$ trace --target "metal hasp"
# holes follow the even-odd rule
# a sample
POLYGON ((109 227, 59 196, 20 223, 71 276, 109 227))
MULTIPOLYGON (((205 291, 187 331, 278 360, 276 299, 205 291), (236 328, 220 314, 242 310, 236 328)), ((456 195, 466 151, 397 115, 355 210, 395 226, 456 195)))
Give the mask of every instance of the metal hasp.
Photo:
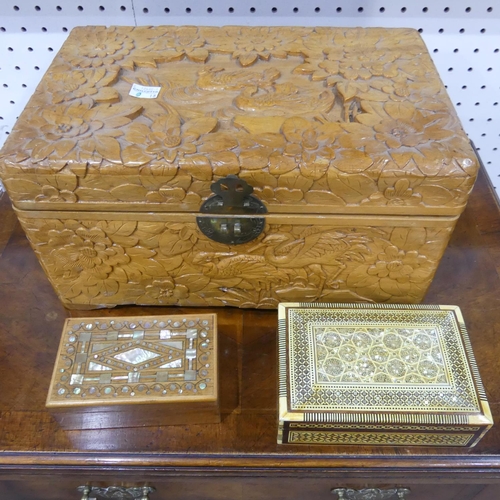
POLYGON ((219 180, 211 185, 211 190, 216 194, 209 198, 201 205, 200 210, 201 214, 211 214, 215 216, 200 216, 196 218, 199 229, 208 237, 216 242, 234 245, 246 243, 258 237, 264 229, 265 223, 265 217, 252 217, 252 215, 267 213, 267 209, 261 201, 252 194, 254 188, 235 175, 229 175, 219 180))

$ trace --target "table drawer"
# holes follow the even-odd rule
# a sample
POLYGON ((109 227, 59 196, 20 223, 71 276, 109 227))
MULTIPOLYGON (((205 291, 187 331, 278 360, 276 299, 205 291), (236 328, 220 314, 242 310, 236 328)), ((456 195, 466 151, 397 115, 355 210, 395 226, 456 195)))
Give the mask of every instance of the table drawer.
MULTIPOLYGON (((344 479, 321 477, 255 477, 233 476, 229 477, 215 476, 152 476, 148 474, 147 481, 135 475, 114 474, 107 478, 100 474, 62 475, 54 474, 43 474, 7 476, 0 478, 0 498, 12 500, 81 500, 82 494, 77 487, 87 485, 102 488, 114 487, 135 488, 146 485, 154 488, 154 492, 149 495, 149 500, 337 500, 338 495, 331 493, 336 488, 354 489, 358 491, 365 490, 364 497, 361 493, 357 498, 346 494, 345 498, 351 500, 398 500, 398 495, 387 496, 387 490, 398 488, 408 488, 411 493, 400 497, 414 500, 498 500, 498 485, 454 483, 425 484, 425 479, 404 481, 399 483, 387 483, 349 478, 344 479), (383 492, 379 497, 373 495, 375 489, 379 489, 383 492)), ((108 497, 116 500, 130 500, 134 497, 125 495, 108 497)))
MULTIPOLYGON (((57 475, 41 475, 0 479, 0 498, 7 500, 81 500, 83 493, 77 489, 81 486, 89 485, 103 489, 112 487, 135 488, 147 485, 154 488, 154 492, 150 494, 149 500, 240 500, 242 491, 240 480, 236 478, 210 478, 198 477, 194 478, 178 477, 142 479, 134 475, 124 476, 114 476, 108 479, 103 478, 91 473, 78 476, 71 476, 57 477, 57 475)), ((134 497, 126 494, 119 495, 117 491, 112 492, 110 488, 109 493, 117 496, 108 496, 114 500, 130 500, 134 497)), ((89 499, 96 498, 90 493, 89 499)))
POLYGON ((428 484, 423 476, 419 481, 415 479, 390 483, 384 480, 368 479, 358 480, 350 478, 343 480, 337 477, 333 479, 323 478, 292 478, 260 479, 244 480, 244 486, 243 499, 251 500, 339 500, 339 494, 332 494, 335 489, 345 489, 358 491, 359 495, 354 496, 352 492, 345 492, 344 500, 397 500, 401 499, 416 500, 498 500, 498 486, 479 484, 444 483, 428 484), (390 495, 391 491, 399 490, 402 496, 398 497, 397 493, 390 495), (405 490, 410 490, 405 495, 405 490), (364 491, 364 495, 360 492, 364 491))

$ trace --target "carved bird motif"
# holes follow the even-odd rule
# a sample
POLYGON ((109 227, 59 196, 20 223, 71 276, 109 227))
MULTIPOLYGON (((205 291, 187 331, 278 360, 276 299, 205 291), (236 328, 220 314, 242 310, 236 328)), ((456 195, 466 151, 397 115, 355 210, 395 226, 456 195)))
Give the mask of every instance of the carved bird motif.
POLYGON ((235 99, 235 105, 240 109, 246 111, 263 112, 270 111, 274 114, 289 114, 292 109, 294 114, 312 113, 327 113, 333 106, 335 99, 333 92, 326 90, 318 94, 315 92, 302 89, 290 83, 276 84, 268 88, 262 88, 258 86, 247 86, 235 99))
POLYGON ((237 90, 242 89, 249 85, 255 86, 259 85, 264 86, 270 85, 282 75, 279 70, 271 67, 261 72, 256 71, 252 72, 247 72, 246 70, 226 71, 222 68, 207 67, 198 72, 197 86, 202 89, 207 90, 237 90))
POLYGON ((252 283, 257 283, 259 287, 269 290, 273 283, 287 282, 289 278, 285 272, 279 270, 275 270, 266 260, 264 256, 259 255, 239 254, 235 252, 199 252, 193 259, 193 264, 201 264, 204 270, 205 275, 211 277, 224 280, 228 280, 234 278, 240 278, 252 283))
POLYGON ((320 281, 319 292, 323 290, 325 285, 335 287, 335 280, 346 267, 345 261, 355 261, 364 262, 364 255, 371 253, 368 244, 370 239, 361 235, 332 230, 326 230, 318 228, 309 228, 297 238, 289 233, 272 234, 263 239, 261 243, 252 249, 252 252, 265 245, 264 257, 266 261, 278 268, 301 269, 307 268, 314 274, 318 276, 320 281), (326 272, 323 266, 330 266, 339 268, 334 275, 326 272))

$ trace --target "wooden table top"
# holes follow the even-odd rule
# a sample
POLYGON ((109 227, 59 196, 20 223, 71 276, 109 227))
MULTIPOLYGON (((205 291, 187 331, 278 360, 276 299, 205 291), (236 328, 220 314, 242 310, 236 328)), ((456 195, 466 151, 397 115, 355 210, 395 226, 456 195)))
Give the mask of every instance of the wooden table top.
MULTIPOLYGON (((75 431, 62 430, 46 409, 45 402, 63 324, 66 317, 136 315, 151 314, 153 308, 129 307, 91 311, 69 311, 63 308, 45 276, 16 219, 5 194, 0 201, 0 449, 0 469, 15 470, 50 467, 103 467, 172 469, 190 471, 224 468, 227 473, 245 469, 251 473, 268 469, 283 471, 318 471, 333 470, 365 471, 404 470, 431 474, 445 469, 500 478, 500 426, 495 426, 474 449, 277 445, 277 312, 233 309, 204 309, 199 312, 217 312, 219 325, 222 419, 220 424, 75 431)), ((462 215, 424 302, 458 305, 462 310, 495 421, 500 422, 500 213, 486 175, 482 170, 466 211, 462 215)), ((155 307, 154 314, 190 313, 192 309, 155 307)))

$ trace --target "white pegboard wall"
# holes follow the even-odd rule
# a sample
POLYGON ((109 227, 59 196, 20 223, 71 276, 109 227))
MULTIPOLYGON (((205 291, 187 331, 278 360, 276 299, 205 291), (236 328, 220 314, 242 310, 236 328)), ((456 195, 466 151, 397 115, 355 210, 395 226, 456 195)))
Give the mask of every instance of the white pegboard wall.
POLYGON ((500 17, 500 6, 496 0, 435 0, 431 2, 424 0, 312 0, 300 0, 289 3, 285 0, 255 0, 249 1, 231 0, 76 0, 70 3, 59 0, 4 0, 0 6, 0 29, 5 32, 66 32, 75 26, 86 24, 225 24, 304 25, 374 26, 409 26, 429 32, 473 34, 499 34, 500 27, 497 21, 500 17))
POLYGON ((496 0, 432 0, 358 0, 302 0, 298 1, 276 0, 235 1, 231 0, 76 0, 70 3, 59 0, 4 0, 0 5, 0 147, 71 28, 81 25, 151 25, 170 24, 217 25, 232 24, 255 25, 354 26, 413 27, 421 32, 460 117, 466 131, 477 146, 494 185, 500 187, 500 65, 500 2, 496 0))

